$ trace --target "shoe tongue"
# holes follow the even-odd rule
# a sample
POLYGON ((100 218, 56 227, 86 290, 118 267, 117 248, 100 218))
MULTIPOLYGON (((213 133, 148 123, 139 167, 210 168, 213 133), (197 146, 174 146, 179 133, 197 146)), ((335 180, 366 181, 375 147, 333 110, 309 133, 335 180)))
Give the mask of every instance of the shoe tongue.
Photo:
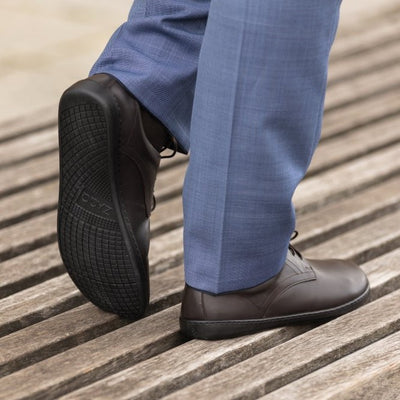
POLYGON ((169 135, 166 129, 162 123, 145 109, 142 106, 141 111, 142 121, 145 133, 148 139, 155 149, 160 152, 169 142, 169 135))

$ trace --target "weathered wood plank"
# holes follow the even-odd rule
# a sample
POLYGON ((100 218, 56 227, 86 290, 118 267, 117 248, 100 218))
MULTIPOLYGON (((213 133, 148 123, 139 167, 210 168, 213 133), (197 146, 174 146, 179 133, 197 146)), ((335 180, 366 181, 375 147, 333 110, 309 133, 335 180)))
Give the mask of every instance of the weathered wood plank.
POLYGON ((340 135, 337 137, 333 137, 328 141, 322 141, 317 148, 306 176, 311 176, 344 163, 365 155, 369 153, 400 142, 400 117, 396 115, 361 128, 356 129, 344 135, 340 135))
POLYGON ((2 298, 51 278, 59 275, 66 271, 62 263, 57 244, 53 243, 51 244, 23 254, 0 263, 0 298, 2 298))
POLYGON ((350 197, 345 198, 322 207, 313 212, 307 214, 299 215, 297 219, 296 228, 300 234, 295 243, 301 250, 320 243, 349 230, 354 229, 381 216, 400 209, 400 177, 395 177, 380 184, 375 185, 350 197))
POLYGON ((357 76, 352 79, 337 83, 337 84, 330 87, 326 94, 325 109, 328 110, 335 108, 342 107, 363 98, 369 97, 377 93, 392 89, 392 88, 400 86, 400 68, 399 63, 397 63, 375 71, 371 71, 364 75, 357 76))
POLYGON ((400 211, 397 211, 347 232, 313 247, 308 249, 305 253, 309 258, 326 258, 335 257, 336 254, 340 253, 342 258, 348 259, 352 259, 358 263, 362 263, 369 259, 373 258, 400 246, 400 211), (353 249, 357 249, 356 253, 353 249))
POLYGON ((341 400, 348 399, 355 400, 376 399, 383 398, 387 400, 391 399, 397 400, 400 389, 400 332, 397 332, 337 361, 261 398, 260 400, 302 399, 313 400, 341 400))
POLYGON ((57 114, 58 104, 52 104, 45 108, 35 112, 19 116, 18 118, 0 122, 0 143, 20 137, 31 133, 36 132, 56 126, 57 120, 57 114))
MULTIPOLYGON (((209 342, 193 340, 179 347, 136 365, 131 368, 71 394, 65 399, 103 398, 107 398, 112 393, 117 393, 120 399, 150 399, 157 398, 207 377, 279 344, 301 333, 301 326, 276 329, 241 338, 224 341, 209 342)), ((387 273, 387 287, 392 287, 392 279, 399 285, 400 272, 393 265, 387 264, 388 256, 384 256, 379 260, 375 260, 366 266, 368 270, 383 265, 387 273)), ((381 290, 383 281, 375 281, 376 275, 371 275, 371 289, 373 294, 381 290)), ((384 336, 383 332, 377 332, 385 322, 382 315, 376 326, 372 327, 370 333, 384 336)), ((390 300, 392 308, 390 312, 391 318, 395 318, 397 324, 400 324, 400 316, 396 317, 393 307, 395 300, 390 300)), ((371 314, 364 315, 365 311, 360 310, 354 320, 365 319, 366 322, 371 314)), ((400 249, 391 254, 391 260, 400 260, 400 249)), ((384 328, 394 331, 388 320, 384 328)), ((373 305, 373 313, 379 312, 379 306, 373 305)), ((195 391, 191 391, 186 394, 190 398, 194 396, 195 391)), ((360 329, 358 333, 360 340, 365 333, 360 329)), ((329 332, 335 332, 335 328, 331 327, 329 332)), ((297 344, 301 343, 301 336, 297 340, 297 344)), ((338 324, 334 321, 327 324, 338 324)), ((210 398, 215 395, 211 391, 210 398)), ((200 398, 208 398, 205 394, 200 398)), ((184 394, 177 398, 185 398, 184 394)), ((285 363, 281 361, 280 368, 285 363)), ((364 329, 367 323, 363 322, 364 329)), ((396 299, 400 296, 398 291, 396 299)), ((319 336, 315 334, 317 341, 319 336)), ((352 317, 347 317, 348 321, 352 317)), ((339 326, 344 326, 340 322, 339 326)), ((364 344, 360 343, 360 348, 364 344)), ((290 365, 290 360, 286 363, 290 365)))
POLYGON ((52 152, 56 152, 58 145, 58 138, 56 128, 48 128, 34 134, 24 136, 23 139, 17 139, 1 144, 0 149, 0 168, 6 166, 13 165, 19 162, 52 152))
POLYGON ((338 358, 347 355, 396 331, 400 328, 400 316, 398 312, 398 303, 400 299, 400 291, 396 291, 376 301, 294 338, 284 343, 200 381, 177 392, 166 398, 175 399, 186 399, 194 397, 198 399, 252 399, 257 398, 295 380, 332 362, 338 358))
POLYGON ((357 74, 364 74, 370 71, 386 67, 399 61, 400 55, 400 47, 397 39, 396 41, 392 42, 383 43, 378 47, 372 47, 360 54, 359 53, 342 59, 336 62, 332 62, 329 70, 328 83, 328 87, 342 80, 351 79, 357 74))
POLYGON ((348 105, 348 106, 325 112, 324 117, 322 131, 322 141, 337 135, 341 135, 359 127, 363 127, 373 122, 398 114, 400 110, 400 97, 397 89, 382 93, 378 93, 371 97, 365 99, 361 99, 355 103, 348 105))
POLYGON ((68 391, 89 383, 115 372, 119 371, 143 360, 156 355, 182 343, 185 339, 178 334, 178 325, 179 307, 178 305, 128 325, 106 334, 94 340, 85 343, 0 379, 1 394, 0 399, 42 399, 44 395, 48 398, 54 398, 68 391))
POLYGON ((58 195, 58 180, 53 180, 49 182, 35 186, 31 188, 0 199, 0 228, 12 225, 34 216, 54 209, 57 207, 58 195))
POLYGON ((332 202, 342 197, 347 196, 365 188, 369 187, 375 183, 380 182, 399 173, 400 171, 400 144, 395 144, 389 148, 380 150, 334 168, 318 175, 305 180, 300 183, 294 195, 294 203, 299 213, 303 213, 332 202))
POLYGON ((2 176, 0 183, 0 197, 31 187, 36 184, 47 182, 58 177, 58 154, 52 153, 36 159, 32 159, 25 162, 9 168, 6 168, 1 172, 2 176))
POLYGON ((58 314, 71 308, 82 304, 86 301, 72 282, 68 276, 65 274, 60 276, 46 281, 33 287, 19 292, 13 295, 0 300, 0 337, 54 315, 58 314))
POLYGON ((337 39, 334 44, 332 49, 331 60, 334 63, 340 60, 348 58, 380 47, 385 44, 398 42, 399 37, 400 21, 399 13, 398 12, 390 17, 390 24, 386 18, 380 17, 376 24, 364 26, 358 31, 353 31, 349 34, 341 37, 342 31, 339 30, 337 39))
POLYGON ((56 211, 52 211, 47 213, 34 217, 29 220, 21 222, 6 228, 0 230, 0 261, 2 261, 30 250, 50 243, 56 240, 56 211))
MULTIPOLYGON (((48 318, 43 321, 8 335, 0 339, 0 376, 4 376, 10 373, 62 352, 111 331, 128 324, 127 320, 122 319, 113 314, 104 312, 90 303, 80 306, 48 318)), ((179 302, 184 283, 183 276, 183 265, 158 275, 151 277, 151 296, 148 314, 152 314, 179 302)))

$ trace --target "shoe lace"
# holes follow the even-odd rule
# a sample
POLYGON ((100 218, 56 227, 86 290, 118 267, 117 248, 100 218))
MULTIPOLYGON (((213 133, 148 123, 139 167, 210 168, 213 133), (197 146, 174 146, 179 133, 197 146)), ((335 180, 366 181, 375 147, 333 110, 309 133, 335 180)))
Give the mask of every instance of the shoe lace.
POLYGON ((162 156, 161 155, 161 159, 170 158, 172 158, 177 152, 178 148, 178 144, 176 139, 171 134, 169 137, 169 142, 161 148, 160 153, 164 151, 165 149, 170 148, 170 144, 171 145, 173 146, 173 151, 171 154, 162 156))
MULTIPOLYGON (((303 259, 303 257, 301 253, 290 243, 289 244, 289 249, 291 252, 293 256, 297 256, 301 259, 303 259)), ((298 231, 296 229, 294 232, 293 230, 292 237, 291 235, 290 241, 294 240, 298 235, 298 231)))
MULTIPOLYGON (((160 153, 167 149, 167 148, 171 148, 170 146, 172 145, 173 149, 172 149, 172 153, 167 155, 161 155, 161 159, 170 158, 172 158, 177 152, 178 148, 178 144, 176 139, 171 134, 169 137, 169 142, 161 148, 160 153)), ((156 198, 153 192, 153 198, 151 212, 153 212, 156 207, 156 198)))

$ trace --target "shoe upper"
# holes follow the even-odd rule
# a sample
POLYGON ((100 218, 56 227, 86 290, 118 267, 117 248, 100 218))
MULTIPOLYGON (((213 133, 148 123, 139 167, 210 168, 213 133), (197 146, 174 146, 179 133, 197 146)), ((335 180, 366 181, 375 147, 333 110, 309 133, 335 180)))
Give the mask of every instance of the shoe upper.
MULTIPOLYGON (((116 111, 119 118, 119 128, 116 133, 115 144, 116 148, 115 154, 114 177, 118 191, 119 199, 122 212, 129 219, 130 223, 127 227, 136 241, 143 260, 147 260, 149 248, 150 230, 149 218, 153 207, 153 192, 161 157, 159 150, 151 143, 145 130, 143 122, 144 110, 139 103, 125 88, 122 84, 113 77, 107 74, 97 74, 88 78, 106 87, 110 91, 115 102, 116 111)), ((146 121, 150 128, 160 133, 159 143, 168 143, 170 136, 160 121, 146 112, 146 121)))
POLYGON ((181 318, 191 320, 233 320, 258 319, 306 313, 310 313, 342 306, 355 300, 367 291, 369 286, 367 278, 361 269, 352 262, 334 259, 328 260, 307 260, 298 253, 289 249, 285 263, 280 273, 267 281, 248 289, 215 295, 198 290, 186 285, 182 303, 181 318))

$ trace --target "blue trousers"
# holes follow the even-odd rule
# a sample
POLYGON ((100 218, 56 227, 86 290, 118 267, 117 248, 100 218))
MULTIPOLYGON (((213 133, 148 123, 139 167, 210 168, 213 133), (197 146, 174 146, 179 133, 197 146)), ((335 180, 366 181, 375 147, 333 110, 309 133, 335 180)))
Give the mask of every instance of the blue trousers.
POLYGON ((190 286, 213 293, 219 293, 252 287, 270 278, 279 272, 284 264, 290 237, 295 225, 295 215, 292 198, 295 189, 305 174, 319 139, 325 94, 329 53, 336 32, 341 0, 135 0, 127 20, 114 34, 90 73, 109 73, 121 81, 141 103, 163 122, 179 142, 183 153, 191 152, 183 187, 185 280, 190 286))

